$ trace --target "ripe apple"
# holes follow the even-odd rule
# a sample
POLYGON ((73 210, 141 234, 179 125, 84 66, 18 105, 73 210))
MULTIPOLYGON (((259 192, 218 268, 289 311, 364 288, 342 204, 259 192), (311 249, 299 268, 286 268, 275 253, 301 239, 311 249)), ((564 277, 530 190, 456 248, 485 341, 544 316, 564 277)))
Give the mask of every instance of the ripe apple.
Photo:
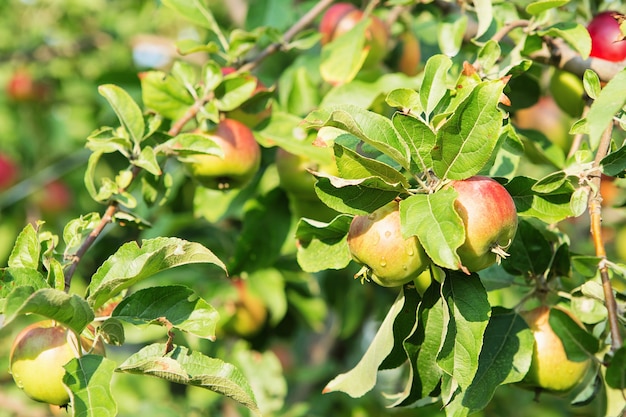
POLYGON ((223 119, 214 130, 197 132, 205 135, 221 147, 224 156, 206 155, 194 155, 181 159, 192 177, 204 187, 221 190, 243 187, 253 178, 260 166, 261 158, 261 150, 249 127, 233 119, 223 119))
POLYGON ((418 39, 412 31, 407 30, 398 35, 397 39, 397 43, 391 55, 390 59, 392 67, 401 72, 409 76, 416 76, 420 70, 421 49, 418 39))
POLYGON ((35 80, 31 74, 26 69, 18 69, 13 73, 6 86, 7 97, 11 100, 17 102, 25 102, 44 101, 49 93, 47 85, 40 81, 35 80))
MULTIPOLYGON (((567 393, 580 383, 590 368, 591 358, 581 362, 576 362, 568 359, 561 340, 551 327, 549 321, 551 307, 547 306, 543 305, 521 313, 522 316, 528 324, 535 340, 531 364, 528 372, 522 382, 523 386, 530 388, 543 390, 554 393, 567 393)), ((567 314, 582 327, 581 323, 568 311, 559 307, 552 308, 559 309, 567 314)))
POLYGON ((45 184, 42 189, 37 191, 34 195, 34 202, 41 211, 48 214, 60 213, 68 209, 73 204, 73 195, 71 190, 68 185, 64 181, 57 179, 45 184))
MULTIPOLYGON (((322 36, 321 44, 325 45, 345 33, 349 31, 360 21, 366 17, 363 11, 349 3, 341 2, 333 5, 327 9, 320 22, 319 29, 322 36)), ((387 45, 390 35, 387 27, 383 21, 371 13, 368 17, 372 20, 366 31, 366 42, 365 47, 369 49, 368 55, 363 65, 366 68, 370 68, 378 64, 387 53, 387 45)))
POLYGON ((572 137, 569 133, 571 120, 557 104, 552 96, 542 96, 534 105, 516 111, 512 118, 513 123, 517 128, 537 130, 542 133, 553 143, 561 148, 564 152, 568 152, 572 143, 572 137))
POLYGON ((587 29, 591 37, 592 45, 590 56, 614 62, 622 61, 626 59, 626 42, 623 38, 618 21, 612 16, 615 14, 620 15, 614 11, 605 11, 595 15, 588 25, 587 29))
POLYGON ((237 300, 226 303, 226 310, 228 314, 223 323, 223 330, 241 337, 249 338, 257 334, 263 327, 267 319, 268 311, 264 301, 257 295, 250 290, 247 283, 243 280, 237 278, 232 281, 237 291, 237 300))
POLYGON ((402 285, 418 277, 429 266, 430 261, 416 236, 406 238, 402 237, 399 207, 399 202, 395 200, 367 215, 358 215, 354 217, 350 225, 347 240, 348 246, 353 259, 364 267, 357 277, 362 274, 366 279, 370 278, 379 285, 386 287, 393 287, 402 285))
POLYGON ((514 201, 506 189, 492 178, 481 176, 475 176, 465 180, 452 181, 449 185, 455 189, 458 194, 454 204, 455 209, 463 221, 466 237, 462 246, 456 250, 463 265, 470 271, 478 271, 488 267, 507 255, 504 250, 511 242, 516 233, 518 220, 514 201))
POLYGON ((572 73, 565 71, 555 70, 550 80, 549 90, 558 107, 570 116, 576 118, 580 117, 585 105, 585 93, 583 84, 581 78, 572 73))
POLYGON ((4 190, 13 185, 18 176, 18 168, 14 161, 9 156, 4 154, 0 154, 0 190, 4 190))
MULTIPOLYGON (((237 108, 225 113, 226 118, 236 120, 251 128, 253 128, 259 125, 270 117, 272 112, 272 104, 270 98, 270 90, 255 76, 247 73, 246 77, 248 77, 256 82, 256 86, 252 96, 243 103, 237 108)), ((222 67, 222 74, 227 75, 235 72, 237 70, 232 67, 222 67)))
MULTIPOLYGON (((13 343, 10 353, 9 361, 11 374, 18 387, 34 400, 55 405, 66 405, 70 399, 68 388, 63 384, 64 366, 72 359, 77 357, 91 348, 91 341, 81 336, 81 346, 79 347, 74 333, 50 320, 46 320, 29 325, 19 333, 13 343)), ((97 353, 104 354, 104 348, 102 344, 97 344, 95 349, 97 353)))

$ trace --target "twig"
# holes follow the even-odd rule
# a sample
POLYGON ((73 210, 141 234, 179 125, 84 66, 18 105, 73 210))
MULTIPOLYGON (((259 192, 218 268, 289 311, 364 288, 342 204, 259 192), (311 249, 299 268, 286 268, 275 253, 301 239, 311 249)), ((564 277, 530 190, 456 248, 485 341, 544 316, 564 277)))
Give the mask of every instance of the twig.
POLYGON ((284 34, 281 42, 272 43, 252 59, 244 63, 240 69, 243 71, 250 71, 255 68, 265 59, 269 56, 279 51, 284 49, 286 44, 290 41, 301 31, 310 25, 315 19, 319 15, 331 4, 332 4, 334 0, 321 0, 305 14, 289 29, 284 34))
MULTIPOLYGON (((601 209, 601 203, 602 199, 600 191, 601 179, 600 172, 593 174, 591 180, 593 193, 590 197, 588 205, 590 218, 590 230, 595 249, 596 254, 601 260, 598 266, 599 270, 604 294, 605 302, 608 313, 608 319, 611 336, 611 350, 615 351, 621 347, 623 343, 619 327, 618 309, 610 281, 606 259, 606 249, 602 237, 601 220, 602 222, 601 209)), ((610 147, 612 127, 611 124, 603 134, 601 140, 594 162, 594 167, 599 167, 601 161, 607 154, 610 147)))

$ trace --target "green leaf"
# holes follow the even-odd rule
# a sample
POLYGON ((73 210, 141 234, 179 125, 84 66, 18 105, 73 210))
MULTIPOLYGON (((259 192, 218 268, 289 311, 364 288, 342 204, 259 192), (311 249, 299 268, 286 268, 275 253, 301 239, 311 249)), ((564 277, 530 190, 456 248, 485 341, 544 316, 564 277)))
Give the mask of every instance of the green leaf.
POLYGON ((600 348, 600 343, 596 338, 584 329, 577 323, 566 313, 558 309, 552 308, 550 312, 549 322, 551 327, 562 342, 568 359, 572 361, 581 362, 587 360, 598 352, 600 348))
POLYGON ((616 351, 613 356, 609 365, 606 370, 606 381, 607 385, 613 388, 617 389, 622 390, 626 388, 626 347, 623 346, 616 351))
POLYGON ((591 51, 591 38, 588 31, 583 25, 572 22, 559 22, 543 30, 538 31, 539 36, 546 36, 562 38, 567 42, 567 44, 579 53, 582 59, 587 59, 591 51))
POLYGON ((216 32, 220 31, 219 26, 210 10, 205 6, 204 2, 197 0, 161 0, 162 4, 174 10, 194 24, 213 31, 216 32))
POLYGON ((183 286, 161 286, 142 289, 123 299, 115 308, 110 316, 134 324, 145 324, 158 322, 160 318, 164 318, 177 329, 190 333, 196 336, 215 340, 215 331, 219 315, 216 310, 192 290, 183 286))
POLYGON ((602 172, 609 176, 623 176, 626 169, 626 144, 615 151, 610 153, 605 157, 601 161, 602 172))
POLYGON ((416 235, 428 255, 436 265, 455 270, 461 268, 461 262, 456 251, 465 241, 465 230, 461 219, 453 206, 457 195, 453 188, 441 190, 431 194, 417 194, 400 201, 400 212, 403 236, 409 236, 416 235))
POLYGON ((475 0, 473 2, 476 14, 478 21, 478 26, 476 34, 475 33, 474 38, 478 38, 487 32, 487 31, 491 25, 493 18, 493 9, 491 0, 475 0))
POLYGON ((122 322, 117 319, 109 318, 104 321, 98 326, 98 334, 102 336, 105 342, 110 345, 119 346, 123 345, 125 341, 125 335, 124 328, 122 322))
POLYGON ((397 133, 389 119, 376 113, 366 110, 354 105, 345 105, 322 108, 311 113, 305 118, 304 126, 308 128, 319 128, 323 126, 333 126, 352 134, 381 152, 389 156, 405 168, 409 169, 409 151, 408 146, 397 133))
POLYGON ((361 19, 353 28, 332 40, 332 41, 322 47, 321 56, 320 72, 323 79, 331 85, 341 85, 353 80, 363 65, 368 55, 368 51, 365 47, 366 36, 365 35, 367 27, 369 24, 369 19, 361 19))
POLYGON ((626 68, 616 74, 605 86, 601 91, 597 98, 590 106, 587 118, 589 129, 589 139, 592 150, 596 150, 599 145, 600 139, 602 135, 612 122, 614 116, 626 103, 626 68))
POLYGON ((532 15, 538 15, 546 11, 551 9, 560 7, 570 2, 567 0, 541 0, 533 2, 526 6, 526 12, 532 15))
POLYGON ((354 398, 361 397, 375 387, 379 367, 392 350, 394 345, 393 328, 394 321, 403 308, 405 301, 404 293, 399 293, 394 303, 389 310, 367 350, 354 368, 347 372, 339 375, 329 382, 323 390, 324 393, 339 391, 343 392, 354 398))
POLYGON ((421 106, 421 95, 413 89, 407 88, 400 88, 390 91, 385 100, 389 106, 398 108, 405 112, 410 110, 418 114, 424 111, 421 106))
POLYGON ((393 185, 387 183, 378 177, 373 177, 351 180, 327 175, 320 173, 316 173, 318 180, 315 185, 316 192, 320 200, 329 207, 339 212, 350 214, 359 215, 368 214, 392 200, 405 191, 401 184, 393 185))
POLYGON ((393 125, 405 142, 408 144, 411 151, 411 157, 413 161, 422 172, 427 171, 433 164, 431 153, 436 144, 436 135, 426 123, 414 117, 400 113, 396 113, 392 119, 393 125))
POLYGON ((109 153, 118 152, 125 156, 130 155, 133 147, 133 143, 128 137, 124 137, 118 129, 114 129, 110 127, 103 127, 91 134, 87 139, 86 148, 92 151, 99 151, 105 153, 109 153))
POLYGON ((244 74, 239 74, 231 76, 227 76, 217 87, 214 92, 215 96, 215 104, 220 111, 230 111, 239 107, 244 103, 251 98, 257 86, 257 80, 252 76, 244 74))
POLYGON ((115 112, 121 124, 128 132, 131 138, 136 145, 140 144, 143 138, 145 127, 142 111, 126 91, 119 87, 111 84, 107 84, 99 86, 98 91, 109 103, 115 112))
POLYGON ((463 42, 463 37, 466 31, 468 20, 467 14, 456 14, 452 13, 447 15, 439 21, 439 26, 437 32, 439 49, 445 54, 451 57, 457 55, 463 42))
POLYGON ((579 187, 573 192, 570 202, 570 208, 574 217, 579 217, 587 210, 590 192, 590 189, 586 187, 579 187))
POLYGON ((66 224, 63 230, 63 238, 65 245, 64 255, 68 255, 75 254, 78 249, 85 239, 98 224, 101 220, 100 213, 92 212, 71 220, 66 224))
POLYGON ((518 226, 516 234, 510 247, 506 250, 514 255, 507 258, 502 261, 502 265, 507 272, 516 275, 522 275, 529 274, 533 276, 539 276, 546 272, 550 265, 553 254, 551 245, 539 229, 534 226, 531 222, 521 217, 518 222, 518 226))
POLYGON ((209 135, 192 133, 182 133, 167 141, 159 146, 159 150, 168 153, 174 153, 180 156, 203 154, 213 155, 223 157, 223 152, 221 147, 216 144, 209 135))
POLYGON ((154 152, 154 148, 150 147, 144 147, 141 151, 139 158, 132 161, 133 165, 140 167, 144 169, 148 172, 156 176, 161 176, 162 172, 154 152))
POLYGON ((49 285, 42 273, 35 269, 19 267, 0 268, 0 312, 4 312, 4 301, 9 294, 16 288, 24 286, 36 290, 49 287, 49 285))
POLYGON ((505 186, 514 200, 518 214, 522 216, 530 216, 535 217, 547 223, 556 223, 568 217, 572 216, 570 202, 572 191, 571 186, 563 187, 548 194, 540 194, 531 190, 536 181, 527 177, 520 176, 514 178, 505 186))
POLYGON ((122 363, 116 370, 127 373, 154 376, 171 382, 204 388, 229 397, 250 409, 256 416, 261 416, 252 391, 246 379, 236 367, 219 359, 206 356, 199 352, 189 350, 185 347, 175 345, 172 350, 166 353, 166 344, 153 344, 145 347, 122 363))
POLYGON ((352 216, 344 215, 340 215, 328 223, 324 223, 309 219, 301 218, 297 225, 296 236, 298 243, 297 259, 300 266, 305 272, 316 272, 328 269, 341 269, 346 267, 350 262, 352 258, 346 240, 352 216))
POLYGON ((336 165, 342 178, 349 179, 364 179, 370 177, 375 177, 379 178, 389 185, 395 186, 401 184, 407 189, 409 185, 405 177, 402 173, 390 166, 384 163, 374 159, 368 158, 342 145, 335 143, 334 150, 336 165))
POLYGON ((84 330, 86 326, 94 320, 95 314, 87 302, 81 297, 75 294, 70 295, 61 290, 46 288, 40 289, 35 291, 34 288, 27 286, 21 286, 15 288, 7 297, 5 303, 5 325, 14 320, 18 315, 25 314, 37 314, 62 323, 79 334, 84 330))
POLYGON ((490 159, 498 142, 502 121, 502 114, 498 107, 499 100, 504 87, 503 81, 497 80, 478 85, 458 107, 453 114, 437 132, 437 147, 433 153, 433 169, 439 178, 460 180, 468 178, 478 173, 490 159))
POLYGON ((483 345, 483 337, 488 324, 491 311, 486 292, 477 274, 466 275, 458 271, 446 271, 446 277, 443 283, 442 296, 446 302, 449 313, 449 319, 446 336, 438 356, 437 362, 446 373, 453 377, 460 387, 465 391, 472 383, 479 368, 479 355, 483 345))
POLYGON ((95 310, 111 298, 133 285, 161 271, 186 264, 203 263, 208 263, 216 265, 225 270, 225 266, 210 250, 198 243, 190 242, 176 238, 159 237, 153 239, 143 240, 141 246, 134 242, 129 242, 123 245, 103 263, 92 277, 87 300, 95 310))
POLYGON ((534 337, 523 318, 513 311, 495 306, 484 334, 483 345, 479 358, 479 367, 471 384, 464 393, 463 405, 474 411, 483 410, 491 400, 496 390, 499 385, 514 383, 522 380, 530 367, 534 343, 534 337))
POLYGON ((80 357, 72 359, 69 363, 64 366, 66 372, 63 378, 63 382, 71 391, 71 403, 72 415, 84 417, 113 417, 117 415, 117 408, 116 403, 111 391, 111 382, 115 368, 115 362, 100 355, 87 354, 80 357))
POLYGON ((280 255, 282 247, 290 232, 290 223, 283 220, 289 217, 289 205, 286 195, 280 189, 276 188, 266 194, 247 201, 243 221, 243 227, 239 234, 233 260, 229 265, 229 269, 233 275, 244 271, 251 271, 272 266, 280 255), (270 234, 259 233, 259 230, 271 230, 270 234))
POLYGON ((586 93, 590 98, 595 100, 601 92, 601 85, 599 77, 596 72, 590 69, 586 69, 583 75, 583 83, 584 89, 586 93))
POLYGON ((15 243, 8 260, 8 266, 12 268, 26 268, 36 270, 39 268, 40 264, 41 248, 37 232, 32 224, 28 223, 22 230, 16 239, 15 243))
POLYGON ((190 95, 185 86, 173 77, 161 71, 150 71, 142 73, 140 77, 143 103, 146 108, 154 111, 171 120, 177 120, 183 117, 187 111, 194 103, 194 98, 190 95))
POLYGON ((405 299, 403 307, 396 317, 393 326, 394 345, 392 350, 379 367, 379 370, 394 369, 406 362, 408 355, 404 344, 405 340, 411 336, 417 323, 417 315, 418 309, 421 299, 413 284, 407 284, 402 287, 402 292, 405 299))
POLYGON ((448 91, 447 80, 447 75, 448 71, 452 65, 452 61, 446 55, 434 55, 427 60, 424 70, 424 74, 422 84, 419 93, 421 104, 428 118, 438 104, 448 91))

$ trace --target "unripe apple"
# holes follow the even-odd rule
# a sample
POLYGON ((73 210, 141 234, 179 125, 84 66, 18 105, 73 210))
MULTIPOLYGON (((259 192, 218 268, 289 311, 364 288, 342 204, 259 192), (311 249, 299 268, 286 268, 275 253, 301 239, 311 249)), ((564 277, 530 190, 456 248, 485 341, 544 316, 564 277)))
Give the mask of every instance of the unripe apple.
MULTIPOLYGON (((237 108, 225 113, 226 118, 236 120, 251 128, 254 128, 270 117, 272 112, 272 104, 269 95, 269 90, 257 77, 251 74, 245 75, 256 82, 256 86, 252 96, 237 108)), ((235 68, 231 67, 222 67, 222 74, 226 75, 236 72, 235 68)))
MULTIPOLYGON (((568 358, 561 340, 550 325, 549 320, 551 308, 543 305, 521 313, 522 316, 528 324, 535 340, 531 365, 521 385, 531 388, 543 390, 554 393, 564 393, 568 392, 578 385, 587 373, 591 365, 591 358, 581 362, 572 361, 568 358)), ((579 326, 584 327, 569 311, 554 306, 570 316, 579 326)))
POLYGON ((584 99, 585 93, 582 80, 574 74, 567 71, 555 70, 550 80, 549 90, 557 105, 566 113, 570 116, 577 118, 581 116, 585 103, 584 99))
POLYGON ((18 176, 18 167, 10 157, 4 154, 0 154, 0 190, 6 189, 15 183, 18 176))
POLYGON ((261 158, 261 150, 250 128, 235 120, 229 119, 223 119, 214 130, 195 132, 205 135, 221 147, 224 156, 219 156, 202 154, 189 156, 182 159, 191 176, 203 186, 209 188, 223 190, 243 187, 253 178, 260 166, 261 158))
POLYGON ((615 14, 620 15, 614 11, 605 11, 596 15, 590 22, 587 27, 592 42, 592 46, 590 56, 603 59, 614 62, 619 62, 626 59, 626 41, 622 40, 624 36, 621 32, 619 22, 612 16, 615 14))
POLYGON ((412 31, 406 30, 397 36, 397 43, 391 55, 390 59, 392 67, 401 72, 409 76, 414 76, 418 74, 420 70, 421 48, 418 39, 412 31))
POLYGON ((393 287, 402 285, 418 277, 429 265, 430 261, 416 236, 406 238, 402 237, 399 202, 395 200, 367 215, 358 215, 354 217, 350 225, 347 239, 348 245, 352 258, 358 263, 364 265, 363 273, 365 278, 370 278, 379 285, 386 287, 393 287))
POLYGON ((237 290, 237 299, 226 304, 226 312, 228 313, 223 324, 223 330, 241 337, 251 337, 257 334, 263 327, 267 319, 268 311, 264 301, 257 295, 251 291, 247 283, 241 279, 234 279, 233 284, 237 290))
POLYGON ((294 154, 289 152, 282 148, 278 148, 275 155, 275 162, 279 178, 280 185, 286 192, 305 199, 317 199, 314 186, 317 181, 315 177, 310 171, 320 172, 331 175, 337 175, 338 171, 334 163, 320 163, 307 156, 294 154))
POLYGON ((542 133, 553 143, 561 148, 564 152, 568 152, 572 143, 572 137, 569 133, 570 126, 572 121, 557 104, 552 96, 542 96, 534 105, 516 111, 512 118, 513 123, 517 128, 537 130, 542 133))
MULTIPOLYGON (((321 43, 324 45, 332 41, 343 34, 349 31, 360 21, 366 17, 363 11, 348 3, 337 3, 327 9, 321 20, 319 29, 322 36, 321 43)), ((370 68, 378 64, 387 53, 387 44, 389 40, 389 32, 387 27, 383 21, 377 16, 369 14, 370 24, 366 30, 366 40, 365 47, 369 49, 368 55, 363 65, 366 68, 370 68)))
POLYGON ((511 196, 503 186, 492 178, 481 176, 474 176, 465 180, 452 181, 449 185, 455 189, 458 194, 454 204, 455 209, 463 221, 465 232, 465 242, 457 249, 462 265, 470 271, 479 271, 492 265, 507 255, 504 249, 509 246, 516 233, 518 221, 515 204, 511 196))
MULTIPOLYGON (((11 348, 9 360, 11 374, 18 387, 34 400, 55 405, 67 405, 70 399, 68 388, 63 384, 64 366, 73 358, 78 357, 91 348, 91 343, 88 339, 80 337, 82 346, 79 346, 74 333, 50 320, 30 324, 18 334, 11 348)), ((98 344, 96 348, 97 353, 104 354, 103 344, 98 344)))

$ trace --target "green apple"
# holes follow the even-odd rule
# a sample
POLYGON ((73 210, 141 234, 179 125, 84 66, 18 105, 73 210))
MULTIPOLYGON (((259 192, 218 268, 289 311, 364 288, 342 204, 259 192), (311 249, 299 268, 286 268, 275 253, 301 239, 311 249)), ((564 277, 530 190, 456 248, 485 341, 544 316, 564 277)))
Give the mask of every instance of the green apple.
POLYGON ((585 103, 584 101, 585 93, 581 78, 570 72, 559 70, 555 70, 550 80, 549 90, 558 106, 566 113, 572 117, 577 118, 581 116, 585 103))

